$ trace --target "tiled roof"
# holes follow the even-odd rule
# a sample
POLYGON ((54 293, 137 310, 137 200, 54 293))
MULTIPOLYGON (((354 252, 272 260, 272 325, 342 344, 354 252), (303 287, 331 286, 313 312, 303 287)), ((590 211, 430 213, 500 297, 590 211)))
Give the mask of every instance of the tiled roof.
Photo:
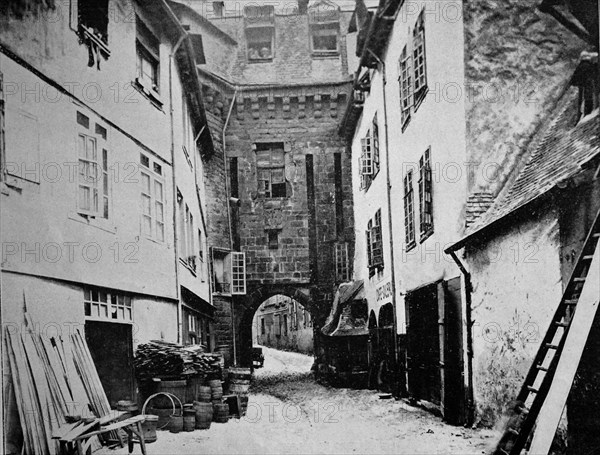
POLYGON ((464 238, 448 249, 457 250, 470 238, 480 233, 493 223, 521 208, 549 191, 559 183, 581 171, 581 165, 595 156, 600 152, 600 119, 597 110, 575 126, 578 110, 578 96, 577 89, 571 88, 564 95, 553 115, 549 118, 544 136, 539 140, 532 143, 529 157, 509 188, 501 192, 493 206, 467 229, 464 238))
POLYGON ((493 194, 486 192, 478 192, 470 195, 467 201, 466 207, 465 220, 466 228, 469 228, 472 224, 476 222, 479 217, 488 211, 494 202, 494 198, 493 194))

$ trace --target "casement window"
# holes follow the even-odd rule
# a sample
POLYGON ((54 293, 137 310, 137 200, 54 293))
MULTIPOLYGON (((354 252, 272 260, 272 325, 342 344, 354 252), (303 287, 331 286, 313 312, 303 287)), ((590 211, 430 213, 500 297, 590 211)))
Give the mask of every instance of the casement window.
POLYGON ((232 294, 237 295, 242 295, 246 294, 246 281, 245 258, 245 253, 241 252, 232 252, 231 256, 232 274, 231 272, 232 280, 232 294))
POLYGON ((165 188, 162 167, 159 163, 151 161, 147 156, 140 154, 141 193, 142 215, 141 227, 142 235, 160 242, 165 242, 165 188))
POLYGON ((195 238, 197 234, 194 225, 194 219, 189 207, 184 201, 182 196, 179 190, 177 190, 178 217, 179 225, 179 237, 178 241, 179 249, 179 259, 192 270, 194 274, 196 271, 196 256, 197 252, 195 248, 195 238))
POLYGON ((433 232, 432 190, 432 176, 430 152, 430 148, 428 148, 420 159, 419 162, 419 201, 420 223, 420 236, 422 241, 433 232))
POLYGON ((153 34, 140 18, 136 16, 136 53, 137 57, 136 64, 136 81, 146 94, 157 96, 160 91, 160 84, 159 80, 160 76, 159 70, 160 66, 159 39, 153 34))
POLYGON ((128 295, 118 294, 111 291, 89 287, 84 288, 84 314, 86 319, 130 323, 133 321, 133 315, 132 300, 128 295))
POLYGON ((92 131, 90 118, 77 111, 78 134, 77 141, 79 170, 78 183, 78 197, 77 210, 80 215, 92 218, 98 217, 108 219, 109 215, 109 190, 107 136, 107 129, 95 122, 95 127, 92 131))
POLYGON ((211 247, 211 284, 213 293, 232 295, 241 295, 246 294, 246 274, 245 253, 241 252, 231 252, 227 250, 211 247))
POLYGON ((415 110, 425 96, 427 89, 426 55, 425 42, 425 32, 424 11, 421 11, 414 28, 413 33, 413 52, 414 86, 414 96, 415 110))
POLYGON ((407 250, 415 246, 415 233, 414 210, 413 170, 408 170, 408 171, 404 178, 404 213, 405 235, 405 241, 407 250))
POLYGON ((76 19, 78 32, 82 33, 87 37, 95 38, 105 44, 108 44, 109 0, 72 0, 71 4, 72 10, 72 14, 76 14, 76 19))
POLYGON ((199 326, 198 319, 196 315, 190 312, 187 316, 187 324, 188 340, 188 344, 197 344, 199 339, 199 326))
POLYGON ((265 61, 272 60, 274 53, 274 40, 275 36, 274 17, 274 8, 271 4, 267 6, 247 6, 244 8, 245 26, 245 32, 247 51, 247 57, 249 62, 258 61, 265 61))
POLYGON ((366 190, 370 187, 371 183, 377 175, 380 169, 379 134, 377 118, 377 113, 375 115, 372 122, 372 126, 370 130, 368 130, 366 136, 361 139, 360 175, 361 181, 361 189, 366 190))
POLYGON ((286 197, 287 193, 285 175, 285 156, 283 143, 260 143, 255 144, 257 165, 258 185, 259 194, 266 198, 286 197))
POLYGON ((349 281, 350 277, 349 271, 348 242, 339 242, 335 244, 335 251, 336 281, 340 282, 344 282, 349 281))
POLYGON ((192 158, 191 154, 196 153, 196 145, 194 142, 194 135, 191 117, 189 112, 187 98, 184 93, 182 96, 182 116, 183 144, 182 146, 183 152, 189 167, 193 170, 193 165, 192 158))
POLYGON ((381 209, 378 209, 373 219, 369 220, 366 233, 367 257, 367 263, 369 270, 369 275, 373 276, 377 270, 382 270, 384 265, 383 256, 382 228, 381 213, 381 209))
POLYGON ((399 84, 401 108, 401 121, 403 129, 410 119, 413 102, 412 95, 413 97, 412 75, 410 54, 406 45, 402 51, 399 63, 399 84))

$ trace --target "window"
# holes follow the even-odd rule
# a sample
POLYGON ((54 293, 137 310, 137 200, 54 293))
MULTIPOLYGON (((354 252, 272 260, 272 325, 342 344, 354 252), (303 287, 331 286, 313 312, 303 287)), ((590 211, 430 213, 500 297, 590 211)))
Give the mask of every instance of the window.
POLYGON ((285 162, 283 143, 260 143, 255 145, 256 149, 258 184, 258 191, 263 197, 268 198, 286 197, 285 162))
POLYGON ((198 320, 197 316, 191 313, 188 313, 187 321, 187 325, 188 339, 189 344, 198 344, 198 331, 199 327, 198 320))
POLYGON ((202 235, 202 231, 198 228, 198 259, 199 271, 201 278, 202 281, 205 281, 205 268, 204 245, 204 240, 202 235))
POLYGON ((409 170, 404 178, 404 216, 406 249, 408 250, 415 246, 415 236, 414 213, 414 203, 413 180, 413 171, 409 170))
POLYGON ((369 220, 366 233, 367 249, 367 259, 370 276, 374 275, 376 270, 383 270, 383 253, 382 232, 381 209, 378 209, 373 219, 369 220))
POLYGON ((347 242, 340 242, 335 244, 335 254, 336 276, 336 281, 340 282, 344 282, 350 280, 349 271, 348 244, 347 242))
POLYGON ((335 23, 316 24, 312 24, 310 29, 311 37, 312 52, 315 54, 338 54, 338 41, 339 25, 336 21, 335 23))
POLYGON ((96 217, 108 219, 109 213, 109 189, 108 166, 108 153, 105 142, 106 134, 106 129, 97 124, 94 134, 89 131, 90 123, 89 118, 77 111, 77 118, 80 129, 77 139, 79 171, 78 186, 78 214, 89 217, 96 217))
POLYGON ((425 37, 424 11, 421 11, 413 31, 413 56, 414 78, 414 96, 415 110, 426 94, 427 88, 425 37))
POLYGON ((164 179, 162 175, 162 166, 156 162, 152 162, 153 166, 150 170, 151 161, 146 155, 140 154, 141 174, 141 180, 142 186, 141 191, 142 213, 142 221, 141 226, 142 234, 147 237, 161 242, 165 242, 165 208, 164 179))
POLYGON ((215 248, 211 248, 211 282, 213 293, 241 295, 246 294, 246 278, 245 253, 241 252, 230 252, 226 250, 215 248))
POLYGON ((193 170, 192 158, 189 153, 196 153, 196 145, 194 142, 194 135, 191 117, 189 112, 187 98, 185 94, 183 94, 182 99, 182 119, 183 139, 183 143, 182 148, 187 162, 189 167, 193 170))
POLYGON ((420 233, 421 241, 424 241, 433 231, 432 197, 432 176, 430 154, 430 148, 425 151, 419 162, 419 199, 420 221, 420 233))
POLYGON ((159 40, 150 30, 139 17, 136 16, 136 42, 137 64, 137 77, 136 81, 142 88, 147 95, 157 95, 159 92, 159 40))
POLYGON ((126 295, 118 294, 95 288, 84 288, 84 315, 89 319, 103 320, 117 322, 132 322, 133 318, 131 297, 126 295))
POLYGON ((249 62, 271 60, 273 56, 275 30, 274 25, 274 6, 247 6, 244 8, 245 24, 245 33, 247 45, 247 55, 249 62))
POLYGON ((412 99, 413 89, 411 79, 411 63, 410 54, 408 53, 407 46, 405 46, 401 54, 399 65, 399 84, 400 90, 401 112, 401 121, 403 129, 410 119, 412 105, 413 105, 412 99))
POLYGON ((184 201, 178 188, 177 193, 179 229, 179 237, 178 241, 179 249, 179 259, 195 273, 196 271, 196 258, 195 241, 196 231, 194 227, 194 219, 188 205, 184 201))
POLYGON ((278 249, 279 247, 279 240, 278 242, 279 231, 277 230, 272 229, 267 231, 268 237, 268 248, 271 249, 278 249))
POLYGON ((241 252, 232 252, 231 264, 232 266, 232 294, 239 295, 246 294, 246 282, 245 259, 245 253, 241 252))
POLYGON ((215 17, 219 18, 223 17, 224 9, 224 1, 214 1, 212 2, 213 8, 213 12, 215 16, 215 17))
POLYGON ((264 317, 261 317, 261 335, 265 335, 266 332, 265 321, 264 317))
POLYGON ((367 131, 367 133, 365 137, 361 139, 360 175, 361 181, 360 185, 362 190, 367 190, 378 173, 380 168, 379 155, 379 135, 377 117, 377 113, 373 119, 371 129, 367 131))
POLYGON ((105 44, 108 44, 108 29, 109 15, 108 0, 76 0, 76 8, 72 8, 77 11, 78 31, 84 34, 85 37, 98 40, 105 44))
POLYGON ((287 336, 288 334, 288 316, 287 314, 283 314, 283 336, 287 336))

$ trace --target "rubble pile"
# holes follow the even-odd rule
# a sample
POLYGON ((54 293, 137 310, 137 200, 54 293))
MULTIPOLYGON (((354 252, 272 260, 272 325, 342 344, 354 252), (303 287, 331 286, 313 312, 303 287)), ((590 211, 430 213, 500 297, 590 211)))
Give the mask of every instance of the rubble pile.
POLYGON ((134 362, 137 378, 141 381, 148 381, 156 377, 180 377, 186 375, 201 375, 214 374, 221 377, 222 357, 218 354, 204 352, 204 348, 200 345, 184 346, 158 340, 152 340, 148 343, 139 345, 136 351, 134 362))

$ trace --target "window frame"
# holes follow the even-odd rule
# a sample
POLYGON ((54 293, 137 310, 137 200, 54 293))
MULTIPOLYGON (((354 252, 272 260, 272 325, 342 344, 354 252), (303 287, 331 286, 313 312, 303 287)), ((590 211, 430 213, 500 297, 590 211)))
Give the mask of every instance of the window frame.
POLYGON ((432 180, 431 157, 431 147, 428 147, 419 160, 419 179, 418 183, 419 187, 419 208, 420 230, 420 242, 424 241, 434 232, 433 209, 433 189, 432 180))
MULTIPOLYGON (((273 60, 275 56, 275 13, 273 5, 246 5, 243 12, 244 18, 244 34, 246 45, 246 59, 248 63, 255 63, 268 62, 273 60), (256 48, 250 44, 262 44, 269 43, 270 47, 270 55, 266 57, 258 55, 255 58, 250 56, 251 49, 256 48), (259 34, 266 31, 270 34, 270 41, 264 38, 256 37, 251 38, 251 34, 259 34), (256 11, 256 15, 250 14, 251 11, 256 11)), ((260 53, 260 49, 256 52, 260 53)))
POLYGON ((413 173, 412 169, 409 169, 404 177, 404 194, 403 198, 404 202, 404 213, 405 237, 406 251, 410 250, 416 246, 415 224, 414 211, 414 198, 413 177, 413 173))
POLYGON ((417 19, 413 32, 412 65, 413 63, 413 84, 414 110, 416 112, 427 94, 428 89, 426 51, 425 24, 424 10, 422 10, 417 19))
POLYGON ((403 132, 410 121, 411 117, 411 110, 413 107, 414 102, 413 97, 412 72, 412 52, 408 53, 408 45, 405 45, 400 56, 399 61, 398 76, 400 95, 401 125, 403 132))
POLYGON ((144 21, 136 14, 136 76, 135 80, 136 84, 143 92, 147 96, 160 103, 160 81, 161 77, 160 64, 160 39, 144 21), (152 78, 148 79, 144 70, 144 61, 148 64, 153 71, 152 78))
POLYGON ((89 219, 102 219, 109 220, 112 202, 108 160, 109 160, 108 130, 99 123, 91 121, 89 117, 77 110, 76 145, 78 168, 76 211, 79 215, 89 219), (89 203, 89 208, 81 206, 83 200, 81 191, 86 187, 89 191, 89 197, 85 198, 89 203), (82 173, 82 169, 88 169, 91 165, 94 169, 93 182, 88 181, 90 177, 87 170, 82 173), (94 156, 88 156, 87 146, 90 142, 94 144, 94 156), (82 138, 86 156, 82 156, 81 142, 82 138), (90 128, 92 124, 96 125, 94 131, 90 128), (94 190, 96 194, 96 200, 94 205, 94 190))
POLYGON ((141 177, 140 182, 142 186, 141 191, 141 196, 142 200, 149 200, 150 206, 150 213, 144 214, 145 207, 142 201, 142 210, 140 213, 141 218, 140 225, 140 233, 144 237, 160 243, 166 243, 166 224, 165 220, 166 204, 166 194, 165 179, 162 173, 162 166, 149 158, 146 154, 140 153, 140 163, 139 167, 141 177), (144 192, 144 177, 148 178, 150 185, 150 193, 144 192), (148 219, 150 223, 150 233, 145 232, 144 223, 144 218, 148 219), (160 201, 157 196, 157 184, 162 187, 161 196, 160 201), (158 213, 158 205, 162 206, 162 221, 159 220, 158 213), (161 225, 162 235, 162 239, 158 236, 159 228, 161 225))
POLYGON ((335 21, 336 22, 315 22, 310 24, 310 49, 313 56, 337 56, 340 52, 340 39, 339 22, 335 21), (321 48, 316 47, 315 42, 315 38, 320 36, 329 37, 333 36, 335 39, 335 49, 321 48), (323 33, 328 31, 332 33, 323 33))
POLYGON ((118 323, 129 324, 133 324, 134 320, 134 314, 133 299, 131 295, 124 293, 117 293, 107 289, 88 286, 83 286, 83 311, 85 320, 118 323), (98 308, 95 316, 93 313, 94 306, 98 308), (104 310, 104 316, 101 315, 101 310, 104 310), (100 297, 104 294, 104 300, 100 297), (112 316, 116 313, 116 317, 112 316), (122 317, 118 317, 121 313, 122 317), (96 299, 93 298, 96 294, 96 299))
POLYGON ((341 282, 346 282, 350 280, 350 266, 349 261, 348 242, 335 242, 334 257, 336 281, 341 282))
POLYGON ((246 258, 244 252, 231 252, 231 295, 246 295, 246 258))
POLYGON ((258 192, 261 197, 265 199, 284 199, 288 197, 285 160, 285 147, 283 143, 279 142, 274 142, 270 143, 258 143, 254 144, 256 163, 257 174, 258 192), (269 152, 269 164, 260 164, 259 153, 269 152), (281 173, 283 181, 281 182, 273 183, 273 175, 274 171, 281 173), (281 165, 275 165, 273 157, 274 152, 281 153, 281 165), (277 185, 277 193, 274 189, 274 185, 277 185), (277 147, 273 146, 277 143, 277 147))

